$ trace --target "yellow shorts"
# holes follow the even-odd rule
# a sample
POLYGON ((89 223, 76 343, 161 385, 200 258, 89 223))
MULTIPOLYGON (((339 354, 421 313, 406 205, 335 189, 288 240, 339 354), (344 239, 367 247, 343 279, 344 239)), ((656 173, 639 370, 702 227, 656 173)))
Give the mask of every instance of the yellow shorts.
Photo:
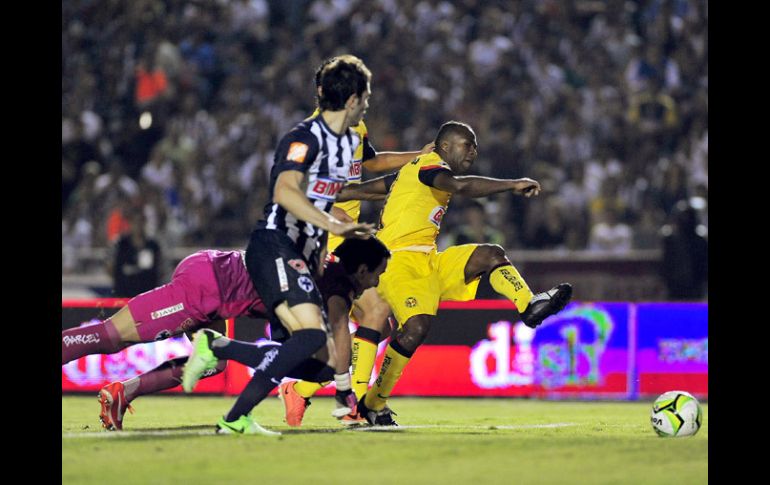
POLYGON ((467 301, 475 299, 480 277, 466 284, 464 272, 467 262, 479 244, 466 244, 451 247, 442 252, 425 253, 410 251, 394 251, 385 271, 381 276, 377 291, 389 303, 400 329, 410 317, 421 314, 436 315, 440 301, 467 301))

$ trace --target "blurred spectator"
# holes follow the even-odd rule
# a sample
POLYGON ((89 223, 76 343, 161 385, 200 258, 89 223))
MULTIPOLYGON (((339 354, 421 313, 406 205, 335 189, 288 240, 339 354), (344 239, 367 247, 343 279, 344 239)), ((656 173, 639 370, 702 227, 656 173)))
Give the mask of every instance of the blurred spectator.
MULTIPOLYGON (((63 245, 84 244, 90 231, 71 237, 75 221, 90 222, 91 247, 104 247, 109 216, 114 237, 124 224, 117 198, 144 208, 157 240, 172 246, 216 243, 234 248, 244 243, 266 197, 265 186, 277 135, 312 112, 314 101, 310 87, 312 72, 324 58, 346 51, 360 56, 374 69, 373 94, 366 120, 378 149, 422 146, 445 120, 460 119, 477 127, 480 143, 476 174, 507 177, 531 176, 548 186, 538 199, 559 198, 566 224, 564 245, 571 249, 587 249, 589 232, 605 205, 616 208, 637 239, 635 246, 649 246, 650 231, 679 199, 694 197, 698 204, 708 187, 708 8, 706 0, 672 0, 585 2, 497 2, 430 0, 236 0, 224 2, 100 2, 69 0, 62 4, 62 163, 63 245), (114 159, 124 167, 120 177, 99 175, 99 191, 92 191, 94 175, 83 167, 90 160, 107 168, 114 159), (151 182, 132 189, 140 179, 151 182)), ((499 197, 499 204, 486 204, 486 226, 505 235, 507 248, 526 249, 537 243, 531 231, 546 220, 546 203, 499 197)), ((373 203, 363 214, 375 221, 380 207, 373 203)), ((700 219, 707 221, 707 205, 700 203, 700 219)))
POLYGON ((631 228, 625 223, 620 220, 619 213, 617 209, 610 207, 606 207, 601 213, 597 221, 591 229, 589 237, 588 249, 594 251, 603 251, 615 253, 619 253, 626 252, 631 250, 633 236, 631 228))
POLYGON ((115 297, 132 297, 159 286, 161 275, 161 254, 159 245, 155 240, 147 236, 145 230, 145 218, 142 212, 138 210, 131 210, 126 217, 130 230, 118 239, 114 247, 114 255, 110 270, 113 277, 113 292, 115 297))
POLYGON ((468 200, 462 212, 462 221, 451 229, 451 236, 443 242, 443 247, 473 243, 504 244, 504 239, 503 234, 488 223, 489 218, 482 203, 476 200, 468 200))
POLYGON ((697 224, 697 212, 685 199, 678 202, 675 206, 671 224, 663 227, 662 234, 663 258, 661 266, 663 278, 668 290, 668 298, 676 300, 700 300, 706 297, 708 278, 708 244, 703 227, 697 224))
POLYGON ((554 198, 546 202, 544 218, 535 222, 535 227, 534 232, 529 242, 529 246, 534 249, 563 249, 567 241, 567 228, 570 222, 565 219, 564 213, 558 199, 554 198))

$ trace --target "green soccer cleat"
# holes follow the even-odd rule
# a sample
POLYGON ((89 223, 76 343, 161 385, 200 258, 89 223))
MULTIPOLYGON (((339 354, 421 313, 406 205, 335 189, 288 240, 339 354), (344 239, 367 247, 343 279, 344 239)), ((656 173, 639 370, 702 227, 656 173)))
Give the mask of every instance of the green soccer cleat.
POLYGON ((183 369, 182 380, 182 385, 183 389, 186 393, 190 393, 205 372, 216 367, 218 360, 214 354, 210 347, 212 341, 224 336, 216 331, 208 329, 201 329, 195 333, 192 342, 192 352, 188 358, 187 362, 183 369))
POLYGON ((281 433, 268 430, 262 427, 253 420, 250 415, 245 415, 232 422, 227 422, 224 417, 220 418, 216 426, 216 434, 258 434, 266 436, 280 436, 281 433))

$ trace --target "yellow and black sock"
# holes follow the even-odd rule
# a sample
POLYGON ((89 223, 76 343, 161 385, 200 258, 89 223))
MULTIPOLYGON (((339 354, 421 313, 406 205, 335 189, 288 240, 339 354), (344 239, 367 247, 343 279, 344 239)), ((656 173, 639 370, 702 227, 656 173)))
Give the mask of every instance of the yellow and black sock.
POLYGON ((367 391, 372 372, 376 358, 377 349, 381 336, 380 332, 367 328, 359 326, 355 334, 352 345, 352 354, 351 358, 352 366, 352 388, 356 396, 360 399, 367 391))
POLYGON ((527 284, 513 265, 506 262, 495 267, 490 273, 489 278, 490 284, 495 291, 504 296, 514 303, 520 313, 525 311, 533 296, 533 294, 527 284))
POLYGON ((305 381, 299 381, 294 384, 294 390, 301 396, 305 398, 309 398, 313 396, 317 391, 328 385, 331 381, 320 383, 305 381))
POLYGON ((382 410, 385 406, 388 398, 390 394, 400 378, 406 366, 414 353, 407 350, 399 344, 397 340, 393 339, 388 346, 385 355, 378 377, 370 391, 366 393, 365 405, 368 409, 376 411, 382 410))

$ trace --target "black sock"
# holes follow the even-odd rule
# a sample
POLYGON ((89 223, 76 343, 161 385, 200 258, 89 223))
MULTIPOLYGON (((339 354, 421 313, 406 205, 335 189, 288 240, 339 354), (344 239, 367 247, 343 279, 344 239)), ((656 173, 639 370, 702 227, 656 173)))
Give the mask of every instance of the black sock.
POLYGON ((289 377, 306 381, 320 383, 334 380, 335 370, 325 363, 313 358, 311 358, 302 362, 288 373, 286 377, 289 377))
POLYGON ((218 359, 233 360, 249 367, 257 367, 268 351, 276 347, 280 347, 282 345, 277 342, 271 342, 260 344, 254 344, 223 338, 215 339, 211 344, 211 350, 218 359))
POLYGON ((325 331, 314 329, 296 331, 293 335, 280 346, 265 347, 265 351, 261 360, 255 367, 254 375, 238 398, 230 411, 224 419, 229 422, 236 420, 241 416, 246 415, 273 390, 288 373, 308 358, 325 344, 327 337, 325 331))

